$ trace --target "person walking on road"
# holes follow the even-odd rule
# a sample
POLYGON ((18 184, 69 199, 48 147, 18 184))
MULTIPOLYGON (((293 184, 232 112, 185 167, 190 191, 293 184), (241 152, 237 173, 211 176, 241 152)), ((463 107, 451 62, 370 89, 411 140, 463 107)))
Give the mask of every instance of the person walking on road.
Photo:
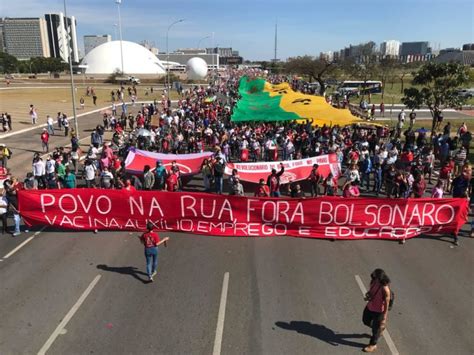
POLYGON ((54 126, 54 121, 52 117, 49 115, 47 115, 47 131, 49 135, 54 135, 54 129, 53 124, 54 126))
POLYGON ((149 282, 153 282, 153 277, 157 274, 158 256, 158 246, 162 244, 167 242, 170 239, 167 237, 161 240, 158 234, 153 231, 153 225, 150 221, 147 224, 147 232, 143 233, 140 239, 146 249, 144 250, 146 261, 146 269, 149 280, 149 282))
POLYGON ((30 106, 29 113, 31 120, 31 121, 34 126, 37 122, 37 119, 38 117, 36 109, 32 103, 30 106))
POLYGON ((67 137, 69 133, 69 121, 66 115, 64 113, 63 116, 62 121, 62 125, 65 129, 65 133, 64 136, 67 137))
POLYGON ((370 289, 365 296, 365 300, 368 301, 363 313, 363 323, 372 329, 372 334, 369 345, 362 350, 365 352, 374 352, 377 348, 377 341, 386 327, 391 293, 389 286, 390 284, 390 280, 383 269, 375 269, 371 275, 370 289))
POLYGON ((46 128, 43 128, 43 131, 40 137, 41 137, 42 145, 43 152, 49 152, 49 136, 50 136, 46 128))

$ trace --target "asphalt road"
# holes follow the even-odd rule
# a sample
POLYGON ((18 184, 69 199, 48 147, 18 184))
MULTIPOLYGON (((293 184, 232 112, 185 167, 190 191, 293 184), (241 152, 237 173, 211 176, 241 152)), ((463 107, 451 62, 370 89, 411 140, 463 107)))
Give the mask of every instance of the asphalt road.
MULTIPOLYGON (((388 330, 392 342, 390 347, 385 339, 380 340, 378 354, 472 354, 474 350, 474 278, 474 241, 464 233, 460 236, 461 247, 454 247, 449 238, 414 238, 403 245, 388 241, 329 241, 293 238, 233 238, 164 233, 171 238, 167 248, 161 247, 159 253, 159 271, 154 283, 146 283, 143 249, 136 235, 126 232, 82 233, 47 229, 30 231, 16 238, 0 234, 0 354, 28 354, 43 351, 52 354, 358 354, 367 343, 370 330, 362 324, 363 294, 356 280, 357 274, 368 287, 370 271, 378 267, 384 268, 392 279, 392 287, 396 294, 395 306, 389 315, 388 330), (227 292, 224 284, 228 272, 227 292)), ((38 130, 0 140, 13 147, 14 155, 9 164, 19 176, 29 169, 32 152, 40 147, 38 130)), ((97 114, 81 118, 80 124, 86 131, 98 123, 101 116, 97 114)), ((54 143, 63 144, 64 138, 53 137, 54 143)))

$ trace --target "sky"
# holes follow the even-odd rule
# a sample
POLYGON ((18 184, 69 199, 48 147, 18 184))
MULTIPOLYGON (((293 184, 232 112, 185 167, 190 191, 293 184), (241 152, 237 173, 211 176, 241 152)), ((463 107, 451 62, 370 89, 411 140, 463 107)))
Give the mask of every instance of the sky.
MULTIPOLYGON (((322 51, 335 51, 351 44, 358 44, 372 40, 378 44, 383 41, 393 39, 401 41, 429 41, 434 48, 460 47, 465 43, 474 43, 474 1, 470 0, 340 0, 336 1, 308 0, 240 0, 236 1, 222 0, 122 0, 121 10, 123 39, 136 42, 149 41, 162 51, 166 51, 166 34, 168 25, 181 18, 186 20, 173 26, 169 32, 169 49, 196 47, 202 38, 211 37, 201 41, 201 47, 232 47, 248 60, 268 60, 274 57, 274 43, 275 23, 278 22, 278 59, 302 55, 318 55, 322 51)), ((77 18, 77 34, 81 49, 83 35, 110 34, 115 40, 118 19, 116 0, 67 0, 67 14, 77 18)), ((0 3, 0 17, 44 17, 45 13, 64 12, 63 0, 17 0, 0 3)))

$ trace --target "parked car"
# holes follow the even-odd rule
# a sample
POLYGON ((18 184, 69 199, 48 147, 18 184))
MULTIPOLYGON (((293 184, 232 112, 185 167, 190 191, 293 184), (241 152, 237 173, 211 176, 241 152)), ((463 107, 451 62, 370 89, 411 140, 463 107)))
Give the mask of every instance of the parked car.
POLYGON ((474 97, 474 89, 472 88, 470 89, 462 89, 457 92, 457 95, 460 97, 467 99, 472 99, 470 98, 474 97))
POLYGON ((128 82, 132 83, 130 84, 134 84, 136 85, 140 84, 140 79, 133 76, 129 76, 128 78, 128 82))

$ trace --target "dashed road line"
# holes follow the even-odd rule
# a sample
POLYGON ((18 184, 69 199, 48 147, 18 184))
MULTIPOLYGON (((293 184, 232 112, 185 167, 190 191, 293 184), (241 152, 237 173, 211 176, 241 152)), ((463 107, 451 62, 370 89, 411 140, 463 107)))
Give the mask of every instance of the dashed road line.
POLYGON ((62 320, 55 330, 53 332, 41 349, 39 350, 38 355, 44 355, 48 350, 54 342, 59 335, 66 334, 66 330, 65 328, 68 323, 69 322, 96 285, 100 279, 102 275, 97 275, 92 281, 73 306, 62 320))
POLYGON ((3 257, 2 260, 3 262, 3 259, 7 259, 13 255, 26 245, 43 231, 46 227, 45 225, 42 229, 36 232, 31 236, 24 241, 3 257))
POLYGON ((229 272, 225 272, 224 276, 220 304, 218 315, 218 319, 215 338, 213 351, 213 355, 221 355, 222 341, 223 333, 225 317, 225 312, 227 299, 229 279, 229 272))

